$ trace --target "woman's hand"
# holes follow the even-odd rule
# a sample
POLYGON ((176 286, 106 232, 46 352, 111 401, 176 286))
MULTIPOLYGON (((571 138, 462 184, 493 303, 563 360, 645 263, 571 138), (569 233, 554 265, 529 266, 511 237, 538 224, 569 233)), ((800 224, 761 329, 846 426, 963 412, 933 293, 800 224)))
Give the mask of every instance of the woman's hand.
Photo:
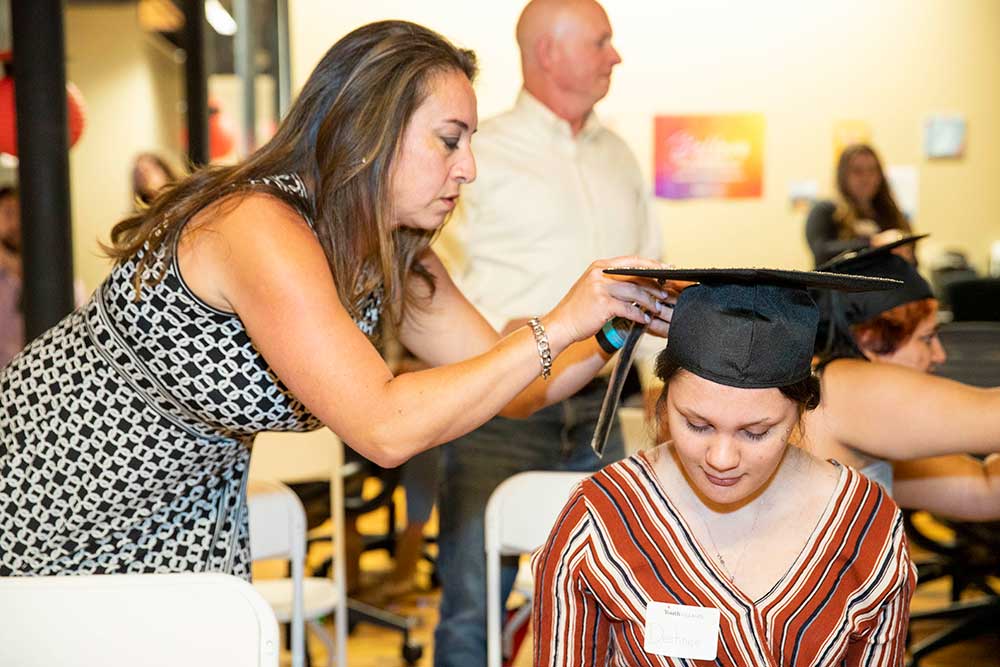
POLYGON ((893 228, 877 232, 870 237, 870 243, 871 247, 878 247, 901 240, 905 235, 901 230, 893 228))
POLYGON ((553 349, 562 351, 567 345, 592 337, 610 318, 621 317, 646 325, 649 332, 661 336, 666 335, 672 310, 668 304, 671 298, 670 292, 651 279, 604 274, 605 269, 630 267, 656 269, 666 268, 663 264, 633 256, 593 262, 554 309, 542 319, 553 349))
MULTIPOLYGON (((900 240, 906 236, 904 232, 898 229, 889 229, 880 232, 871 237, 870 243, 873 248, 893 243, 900 240)), ((916 261, 914 244, 907 244, 893 249, 892 252, 911 263, 915 263, 916 261)))

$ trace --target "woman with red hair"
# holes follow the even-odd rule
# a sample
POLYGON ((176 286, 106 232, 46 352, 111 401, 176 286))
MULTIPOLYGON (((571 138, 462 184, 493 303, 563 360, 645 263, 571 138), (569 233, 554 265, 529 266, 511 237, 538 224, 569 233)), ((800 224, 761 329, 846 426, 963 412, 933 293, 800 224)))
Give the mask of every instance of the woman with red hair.
POLYGON ((929 374, 947 358, 937 334, 938 301, 913 265, 892 252, 894 245, 863 252, 822 267, 829 271, 896 278, 905 282, 900 290, 824 298, 824 318, 817 340, 823 396, 820 407, 805 416, 805 447, 818 458, 832 458, 860 470, 888 488, 901 508, 924 509, 952 519, 982 521, 1000 519, 1000 453, 1000 398, 1000 388, 977 388, 929 374), (989 455, 983 461, 967 454, 989 455))

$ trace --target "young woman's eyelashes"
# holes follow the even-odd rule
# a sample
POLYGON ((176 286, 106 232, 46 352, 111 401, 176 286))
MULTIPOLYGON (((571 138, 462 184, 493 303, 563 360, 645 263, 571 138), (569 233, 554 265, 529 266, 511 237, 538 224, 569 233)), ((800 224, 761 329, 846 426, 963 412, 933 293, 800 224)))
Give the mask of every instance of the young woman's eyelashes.
POLYGON ((711 426, 704 424, 695 424, 688 420, 685 420, 688 428, 692 431, 697 433, 701 433, 708 432, 711 428, 711 426))
POLYGON ((459 143, 461 137, 441 137, 441 139, 444 144, 449 151, 457 150, 459 143))
MULTIPOLYGON (((770 427, 762 432, 756 432, 746 429, 742 429, 743 434, 750 440, 755 441, 759 441, 765 439, 771 431, 770 427)), ((709 424, 695 424, 688 420, 684 420, 688 428, 695 433, 705 433, 713 429, 709 424)))

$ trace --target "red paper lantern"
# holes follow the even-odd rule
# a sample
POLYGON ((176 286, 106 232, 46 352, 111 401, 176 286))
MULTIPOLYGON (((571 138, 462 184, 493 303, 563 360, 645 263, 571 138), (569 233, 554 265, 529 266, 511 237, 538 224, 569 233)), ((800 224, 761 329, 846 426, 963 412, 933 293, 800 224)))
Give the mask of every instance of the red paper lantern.
MULTIPOLYGON (((221 111, 221 107, 217 100, 209 99, 208 106, 209 155, 212 160, 226 156, 233 151, 236 141, 236 134, 227 115, 221 111)), ((186 149, 189 145, 188 131, 185 126, 181 132, 182 143, 186 149)))
MULTIPOLYGON (((15 83, 13 77, 5 76, 0 81, 0 152, 17 156, 17 125, 15 101, 15 83)), ((82 134, 85 123, 85 105, 82 95, 75 85, 68 83, 66 89, 68 132, 69 146, 72 147, 79 139, 82 134)))
POLYGON ((210 158, 216 159, 229 154, 235 148, 235 134, 228 117, 223 114, 218 104, 210 101, 208 122, 209 128, 209 142, 210 158))

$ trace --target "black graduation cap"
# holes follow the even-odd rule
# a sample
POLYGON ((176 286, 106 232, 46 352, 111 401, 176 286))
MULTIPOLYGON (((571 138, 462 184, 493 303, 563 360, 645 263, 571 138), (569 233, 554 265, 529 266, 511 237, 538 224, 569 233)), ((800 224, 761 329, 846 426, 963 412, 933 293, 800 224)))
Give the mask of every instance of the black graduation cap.
MULTIPOLYGON (((681 292, 674 309, 666 352, 681 367, 711 381, 740 388, 765 388, 786 386, 808 378, 810 372, 819 311, 807 289, 814 288, 852 292, 893 289, 901 285, 896 280, 811 271, 742 268, 724 269, 624 269, 605 269, 608 274, 646 277, 655 279, 698 282, 681 292)), ((597 433, 592 444, 599 454, 604 448, 597 433)), ((615 401, 606 401, 602 409, 613 413, 615 401)))
POLYGON ((832 295, 818 298, 824 319, 830 319, 835 315, 849 325, 856 324, 870 320, 882 313, 904 304, 934 296, 932 289, 913 264, 893 252, 896 248, 913 244, 929 235, 923 234, 905 237, 895 242, 878 247, 843 253, 820 266, 818 270, 836 273, 889 278, 900 281, 903 285, 900 289, 884 292, 873 292, 844 295, 832 295), (830 309, 836 309, 836 314, 830 309))

